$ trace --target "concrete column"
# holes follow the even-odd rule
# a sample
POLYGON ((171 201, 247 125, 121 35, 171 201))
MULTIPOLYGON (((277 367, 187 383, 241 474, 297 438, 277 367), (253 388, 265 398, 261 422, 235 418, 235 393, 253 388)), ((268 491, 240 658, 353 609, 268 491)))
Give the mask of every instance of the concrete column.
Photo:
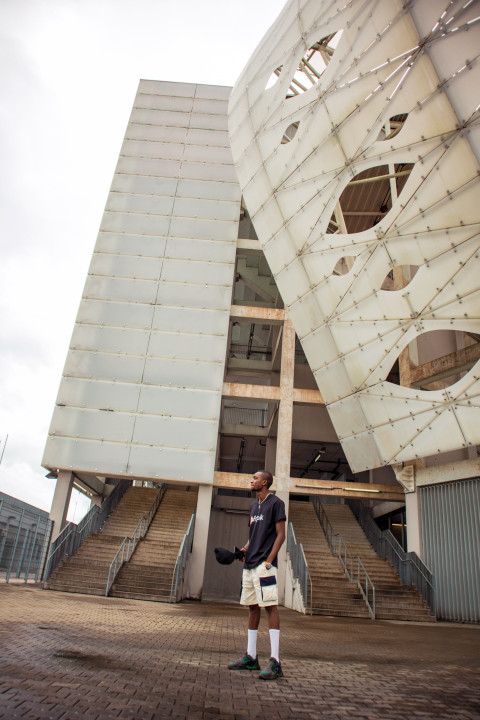
POLYGON ((421 536, 420 532, 421 528, 420 521, 420 513, 418 492, 405 493, 406 525, 407 523, 407 548, 408 552, 415 552, 422 560, 421 543, 421 536))
POLYGON ((73 473, 69 471, 61 470, 58 476, 51 508, 49 518, 54 523, 53 528, 51 542, 55 541, 65 526, 73 485, 74 478, 73 473))
POLYGON ((277 442, 276 438, 272 437, 266 439, 266 447, 264 468, 270 472, 275 476, 275 462, 276 454, 277 442))
MULTIPOLYGON (((292 435, 293 413, 293 398, 295 355, 295 333, 292 323, 286 315, 283 327, 281 361, 280 386, 280 398, 278 420, 275 472, 276 482, 276 495, 284 502, 288 521, 292 435)), ((285 596, 286 566, 286 541, 278 555, 278 574, 279 602, 283 604, 285 596)))
POLYGON ((187 597, 194 599, 201 599, 205 569, 207 547, 213 490, 213 486, 204 486, 200 485, 198 489, 198 495, 195 522, 195 527, 192 552, 188 567, 186 582, 187 597))

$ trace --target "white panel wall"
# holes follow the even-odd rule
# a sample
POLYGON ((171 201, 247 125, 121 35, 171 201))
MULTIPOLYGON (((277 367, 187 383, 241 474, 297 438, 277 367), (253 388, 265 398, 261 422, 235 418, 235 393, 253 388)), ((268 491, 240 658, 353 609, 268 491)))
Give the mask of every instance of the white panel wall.
POLYGON ((479 191, 480 153, 479 95, 480 79, 480 23, 478 2, 453 3, 448 0, 418 0, 414 2, 363 0, 290 0, 251 58, 233 90, 230 101, 231 145, 245 201, 269 264, 352 469, 357 471, 480 444, 480 362, 449 388, 426 391, 386 382, 391 368, 405 347, 422 334, 435 330, 455 330, 480 334, 480 214, 479 191), (359 172, 387 164, 413 164, 408 182, 376 226, 358 233, 346 233, 339 222, 336 233, 326 231, 344 188, 359 172), (304 74, 304 92, 289 87, 308 48, 342 31, 341 37, 324 72, 304 74), (415 276, 402 290, 388 291, 381 289, 387 273, 399 266, 419 266, 415 276), (385 137, 381 128, 397 115, 409 115, 398 135, 385 137), (341 258, 353 259, 353 267, 343 276, 333 271, 341 258), (291 141, 284 143, 284 134, 294 123, 299 128, 291 141), (279 77, 273 85, 268 82, 275 70, 279 77))
POLYGON ((240 190, 232 163, 226 120, 230 88, 149 81, 141 81, 113 180, 72 337, 43 460, 44 466, 96 473, 205 483, 212 482, 217 438, 240 205, 240 190))

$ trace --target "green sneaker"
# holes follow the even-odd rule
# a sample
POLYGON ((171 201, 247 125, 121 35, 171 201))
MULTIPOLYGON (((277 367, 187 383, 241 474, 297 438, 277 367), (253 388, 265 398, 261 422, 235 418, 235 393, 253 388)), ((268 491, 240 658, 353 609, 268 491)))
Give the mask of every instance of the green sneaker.
POLYGON ((280 677, 283 677, 283 673, 280 662, 271 657, 265 669, 260 672, 259 678, 265 680, 274 680, 280 677))
POLYGON ((258 661, 258 655, 255 659, 246 653, 244 657, 240 658, 235 661, 228 663, 228 670, 248 670, 250 671, 259 670, 260 668, 258 661))

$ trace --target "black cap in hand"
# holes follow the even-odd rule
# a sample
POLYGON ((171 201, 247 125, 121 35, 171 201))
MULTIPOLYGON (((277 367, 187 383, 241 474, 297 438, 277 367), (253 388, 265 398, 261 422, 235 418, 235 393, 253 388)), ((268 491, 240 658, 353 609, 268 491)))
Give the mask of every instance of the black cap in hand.
POLYGON ((223 548, 215 548, 214 552, 215 552, 216 559, 220 564, 227 565, 231 564, 236 559, 242 559, 244 555, 243 551, 236 548, 234 553, 228 550, 223 548))

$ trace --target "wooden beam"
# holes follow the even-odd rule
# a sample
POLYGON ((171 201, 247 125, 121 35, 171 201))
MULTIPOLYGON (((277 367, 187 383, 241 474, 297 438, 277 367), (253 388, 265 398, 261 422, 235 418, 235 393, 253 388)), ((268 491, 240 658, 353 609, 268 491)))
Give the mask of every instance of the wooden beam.
POLYGON ((335 496, 347 498, 359 498, 373 500, 383 500, 400 501, 404 500, 404 491, 401 486, 355 483, 349 483, 326 480, 314 480, 302 478, 292 478, 293 483, 293 487, 290 488, 290 492, 310 495, 314 494, 318 495, 335 496))
POLYGON ((325 404, 324 400, 319 390, 295 388, 293 391, 293 402, 301 404, 325 404))
MULTIPOLYGON (((231 397, 270 400, 280 400, 280 388, 276 386, 272 386, 240 383, 224 383, 222 394, 225 397, 231 397)), ((324 401, 319 390, 303 389, 298 388, 293 390, 293 402, 301 404, 324 404, 324 401)))
POLYGON ((459 373, 470 369, 480 358, 480 343, 476 343, 443 356, 427 363, 417 366, 411 366, 410 371, 410 387, 417 387, 435 382, 451 375, 455 373, 459 373))
MULTIPOLYGON (((289 492, 297 494, 332 496, 350 498, 362 498, 372 500, 385 500, 403 502, 405 496, 403 488, 398 485, 366 484, 362 483, 349 483, 325 480, 313 480, 301 478, 289 478, 289 492)), ((237 489, 250 489, 251 474, 242 473, 230 473, 217 471, 214 475, 213 485, 217 487, 225 487, 237 489)), ((275 477, 272 490, 277 490, 275 477)))
POLYGON ((222 397, 232 397, 248 399, 273 400, 280 400, 280 388, 275 386, 260 385, 237 383, 231 383, 225 382, 223 385, 222 397))
MULTIPOLYGON (((242 473, 238 473, 215 471, 214 476, 213 485, 217 487, 222 487, 247 490, 250 490, 250 482, 252 478, 252 474, 242 473)), ((276 489, 275 480, 271 487, 273 491, 276 489)))
POLYGON ((282 324, 285 317, 285 310, 265 307, 256 307, 244 305, 232 305, 230 311, 231 318, 238 319, 245 319, 262 321, 266 324, 282 324))

